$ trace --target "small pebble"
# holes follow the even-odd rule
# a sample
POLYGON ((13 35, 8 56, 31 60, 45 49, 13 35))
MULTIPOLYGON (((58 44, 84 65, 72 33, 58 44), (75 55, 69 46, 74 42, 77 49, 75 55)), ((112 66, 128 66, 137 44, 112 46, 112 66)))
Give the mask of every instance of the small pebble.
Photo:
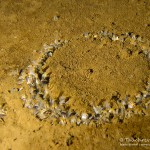
POLYGON ((55 15, 53 18, 54 21, 58 21, 60 17, 61 16, 55 15))

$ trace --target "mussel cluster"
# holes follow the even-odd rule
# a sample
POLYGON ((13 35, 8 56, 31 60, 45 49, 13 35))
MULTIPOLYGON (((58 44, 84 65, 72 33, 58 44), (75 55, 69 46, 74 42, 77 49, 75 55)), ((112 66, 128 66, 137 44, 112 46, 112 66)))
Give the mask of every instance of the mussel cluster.
MULTIPOLYGON (((23 88, 21 98, 24 102, 24 106, 32 110, 35 116, 41 120, 48 118, 53 122, 56 122, 63 125, 70 123, 79 125, 82 124, 87 124, 87 125, 92 123, 97 124, 116 122, 123 122, 125 118, 129 118, 135 114, 140 115, 145 115, 149 106, 150 102, 150 83, 148 80, 145 86, 145 91, 141 91, 136 95, 134 100, 131 100, 128 94, 124 99, 120 99, 119 97, 115 96, 111 100, 102 102, 99 106, 91 106, 94 112, 90 114, 86 112, 79 113, 74 110, 68 106, 69 98, 62 95, 56 99, 51 98, 51 96, 49 92, 48 87, 51 81, 51 75, 44 66, 47 60, 53 57, 54 51, 58 50, 66 45, 72 41, 62 40, 56 40, 54 43, 49 45, 45 44, 40 52, 39 59, 36 60, 25 69, 21 73, 18 80, 18 84, 23 88)), ((108 30, 104 30, 97 33, 84 33, 82 38, 95 40, 100 39, 100 40, 104 39, 108 39, 112 42, 119 41, 123 43, 127 40, 129 40, 130 44, 137 45, 141 46, 141 51, 147 58, 149 62, 150 58, 150 54, 149 47, 144 47, 142 43, 144 43, 143 39, 139 36, 132 33, 126 33, 119 36, 108 31, 108 30)))

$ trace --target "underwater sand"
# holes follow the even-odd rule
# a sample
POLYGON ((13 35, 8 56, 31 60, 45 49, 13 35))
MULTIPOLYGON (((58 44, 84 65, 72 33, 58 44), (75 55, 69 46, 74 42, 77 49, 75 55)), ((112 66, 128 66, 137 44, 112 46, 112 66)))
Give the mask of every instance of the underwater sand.
MULTIPOLYGON (((83 33, 92 32, 96 32, 107 29, 112 32, 119 35, 123 33, 130 32, 140 36, 145 39, 150 40, 150 24, 149 26, 150 5, 149 1, 139 0, 103 1, 43 1, 17 1, 7 0, 0 3, 0 50, 0 66, 1 70, 0 77, 0 107, 6 112, 0 121, 0 149, 37 149, 41 150, 46 149, 105 149, 128 149, 120 145, 120 138, 143 138, 150 139, 149 135, 150 131, 149 126, 149 109, 146 110, 147 115, 143 116, 135 115, 133 117, 122 122, 102 124, 98 126, 96 124, 84 125, 68 124, 63 126, 57 122, 51 124, 48 119, 41 121, 35 117, 30 109, 24 108, 24 103, 20 99, 20 94, 18 90, 21 87, 17 83, 20 72, 37 59, 35 50, 39 51, 44 43, 50 43, 55 40, 64 39, 71 40, 68 46, 62 48, 55 52, 46 64, 52 76, 51 84, 53 88, 49 88, 53 98, 57 98, 62 93, 71 98, 70 107, 80 112, 87 111, 91 109, 90 105, 96 105, 100 103, 102 99, 110 100, 117 90, 120 95, 121 99, 127 95, 134 97, 136 93, 144 90, 145 83, 149 75, 149 65, 147 60, 142 54, 134 52, 130 55, 126 50, 134 47, 129 48, 127 42, 123 47, 117 41, 113 43, 108 40, 104 40, 103 46, 99 40, 92 41, 90 40, 84 40, 80 37, 83 33)), ((148 146, 140 146, 138 147, 130 146, 129 149, 148 149, 148 146)), ((144 45, 146 50, 150 45, 144 45)), ((138 48, 134 49, 139 52, 138 48)))

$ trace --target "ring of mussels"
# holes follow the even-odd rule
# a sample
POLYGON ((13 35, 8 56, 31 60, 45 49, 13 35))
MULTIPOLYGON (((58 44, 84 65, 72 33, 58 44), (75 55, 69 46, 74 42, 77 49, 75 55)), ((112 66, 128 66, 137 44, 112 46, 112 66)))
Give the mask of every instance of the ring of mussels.
MULTIPOLYGON (((67 106, 69 98, 62 95, 56 99, 52 99, 48 91, 48 85, 50 81, 50 76, 43 67, 47 59, 53 56, 53 53, 57 50, 66 45, 72 41, 62 40, 55 40, 53 44, 49 45, 45 43, 39 55, 39 59, 36 60, 25 69, 21 73, 18 80, 18 84, 22 87, 20 87, 22 94, 21 98, 24 102, 24 106, 32 110, 35 116, 41 120, 48 118, 54 123, 55 122, 64 125, 68 123, 77 124, 77 125, 84 124, 88 125, 93 123, 95 124, 99 124, 115 122, 122 122, 126 119, 129 118, 135 114, 140 115, 146 115, 150 102, 150 83, 149 80, 145 86, 145 90, 140 92, 138 95, 135 95, 135 100, 130 100, 128 95, 122 99, 116 98, 118 99, 113 99, 106 103, 102 103, 101 105, 96 106, 92 106, 94 112, 90 114, 86 112, 79 113, 67 106)), ((130 44, 139 44, 141 48, 141 52, 147 57, 148 61, 150 60, 149 41, 145 41, 139 36, 132 33, 127 33, 119 35, 112 33, 106 30, 95 33, 84 33, 82 38, 89 38, 93 39, 102 38, 100 39, 109 38, 112 42, 119 41, 123 42, 127 39, 131 40, 130 44), (147 47, 141 45, 145 42, 149 43, 147 47)))

